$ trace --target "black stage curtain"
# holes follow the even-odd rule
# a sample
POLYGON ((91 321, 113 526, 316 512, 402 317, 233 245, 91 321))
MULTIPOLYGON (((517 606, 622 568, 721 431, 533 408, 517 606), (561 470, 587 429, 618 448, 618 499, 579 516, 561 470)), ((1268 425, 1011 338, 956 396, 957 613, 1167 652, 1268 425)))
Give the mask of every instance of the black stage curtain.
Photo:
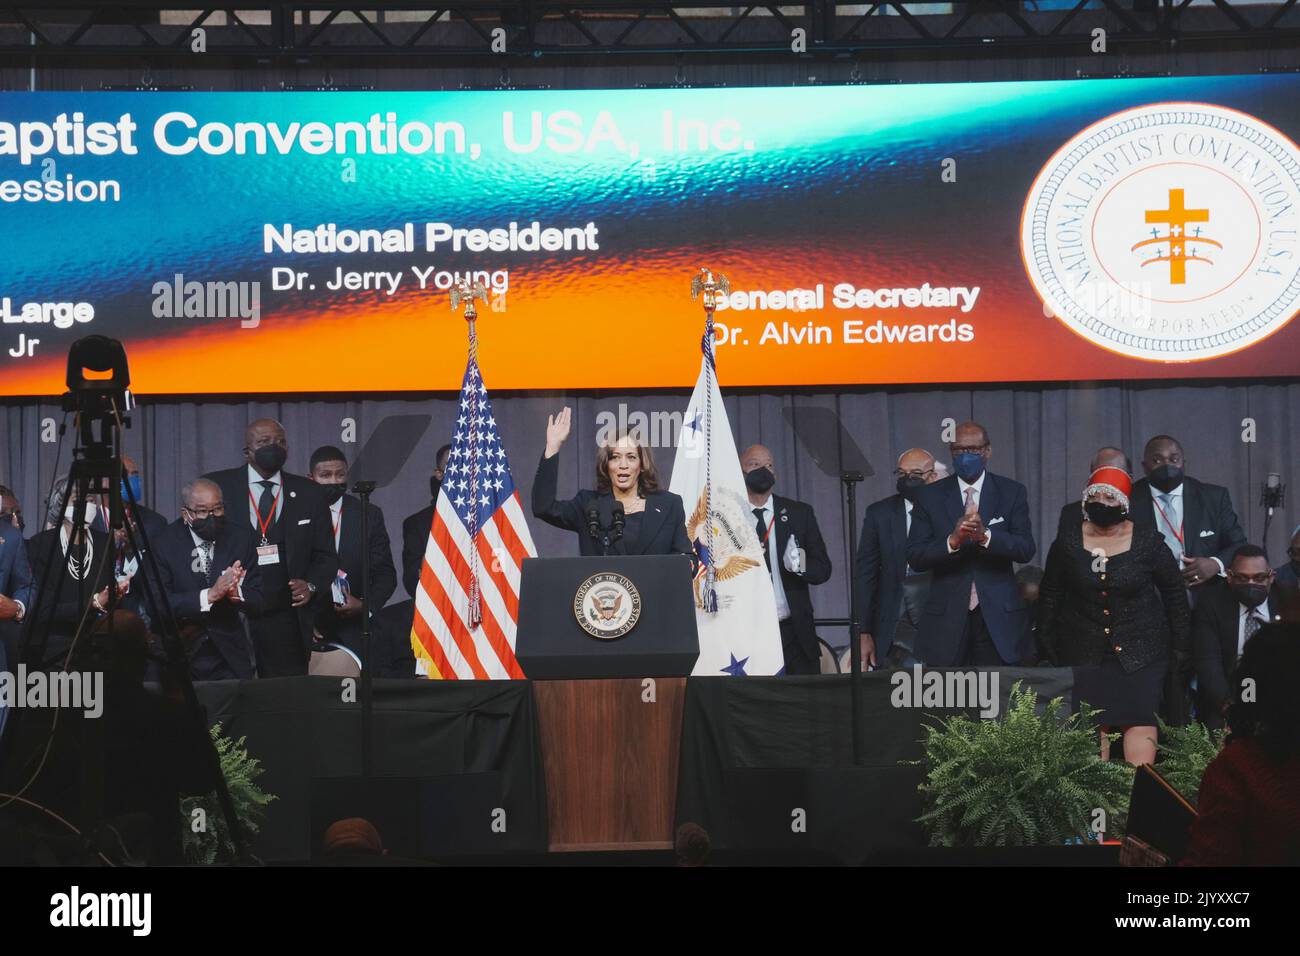
MULTIPOLYGON (((374 681, 374 795, 388 794, 409 805, 397 811, 414 817, 419 801, 419 845, 447 855, 540 852, 546 849, 546 802, 535 707, 527 681, 374 681), (415 778, 427 780, 423 787, 404 789, 390 784, 415 778)), ((202 683, 195 686, 210 723, 220 721, 224 733, 234 739, 247 735, 247 749, 266 769, 259 785, 278 798, 268 806, 262 829, 251 848, 263 861, 310 859, 320 826, 313 821, 313 788, 318 801, 337 798, 339 782, 360 776, 361 712, 359 703, 345 702, 339 678, 303 677, 255 681, 202 683)), ((406 857, 416 852, 407 839, 378 826, 390 852, 406 857)))
MULTIPOLYGON (((765 862, 860 864, 878 855, 923 849, 927 840, 915 820, 923 810, 917 787, 925 777, 922 766, 900 766, 900 761, 922 759, 923 722, 958 712, 891 705, 893 670, 863 674, 862 707, 863 762, 854 766, 851 730, 851 686, 847 675, 748 679, 696 678, 688 681, 684 715, 676 816, 677 824, 696 822, 707 830, 713 847, 736 863, 749 853, 765 862), (797 812, 801 810, 805 828, 799 832, 797 812)), ((998 668, 1000 705, 1004 710, 1013 684, 1019 680, 1037 692, 1040 706, 1058 695, 1072 704, 1073 671, 1067 668, 998 668)))

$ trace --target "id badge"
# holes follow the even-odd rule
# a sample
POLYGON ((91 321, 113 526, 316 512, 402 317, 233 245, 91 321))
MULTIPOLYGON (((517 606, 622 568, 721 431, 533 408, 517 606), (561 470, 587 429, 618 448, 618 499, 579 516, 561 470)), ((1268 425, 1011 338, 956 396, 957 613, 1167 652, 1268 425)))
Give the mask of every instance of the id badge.
POLYGON ((272 565, 280 563, 280 559, 278 551, 278 545, 274 544, 257 546, 258 562, 259 566, 272 565))

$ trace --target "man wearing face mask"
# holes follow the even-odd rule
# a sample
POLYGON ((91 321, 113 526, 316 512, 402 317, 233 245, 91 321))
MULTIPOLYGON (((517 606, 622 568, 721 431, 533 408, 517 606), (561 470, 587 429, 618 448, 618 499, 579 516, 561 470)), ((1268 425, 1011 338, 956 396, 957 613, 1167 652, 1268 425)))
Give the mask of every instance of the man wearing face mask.
POLYGON ((1186 460, 1180 442, 1167 435, 1158 435, 1147 441, 1142 462, 1146 477, 1133 484, 1133 522, 1139 527, 1154 527, 1160 532, 1182 570, 1185 585, 1194 589, 1223 576, 1227 565, 1238 547, 1246 543, 1246 535, 1239 525, 1227 488, 1202 482, 1185 475, 1186 460))
POLYGON ((820 673, 820 647, 814 625, 809 586, 824 583, 831 576, 832 566, 812 508, 805 503, 771 494, 776 478, 773 456, 765 446, 753 445, 742 453, 740 460, 755 521, 755 526, 773 584, 787 675, 820 673))
POLYGON ((914 503, 921 489, 938 480, 934 457, 925 449, 913 448, 899 456, 894 473, 897 493, 868 505, 865 513, 855 566, 856 609, 862 628, 860 639, 864 670, 878 666, 909 666, 915 649, 915 637, 930 584, 930 572, 914 572, 906 562, 907 536, 911 526, 914 503))
POLYGON ((67 656, 79 626, 85 623, 84 636, 106 612, 110 602, 110 588, 115 587, 119 598, 127 593, 129 585, 115 583, 109 535, 93 529, 99 509, 92 497, 86 501, 82 529, 74 530, 75 493, 67 498, 61 515, 58 510, 66 492, 66 478, 56 482, 47 506, 47 528, 34 536, 26 544, 36 589, 35 606, 27 609, 36 629, 27 651, 29 664, 60 667, 67 656))
POLYGON ((182 490, 181 517, 163 530, 152 544, 162 578, 162 591, 179 625, 193 680, 251 679, 255 672, 247 616, 257 613, 262 601, 262 581, 252 529, 227 515, 222 490, 212 481, 199 478, 187 483, 182 490))
POLYGON ((931 586, 918 631, 916 657, 929 666, 991 666, 1018 664, 1030 656, 1029 608, 1020 596, 1014 573, 1014 564, 1028 562, 1036 551, 1024 485, 985 470, 993 449, 986 428, 969 420, 957 427, 950 449, 955 474, 921 489, 914 503, 907 552, 908 564, 917 571, 933 571, 931 586))
POLYGON ((247 427, 244 438, 245 466, 216 472, 205 476, 220 486, 232 520, 240 520, 251 528, 255 540, 257 564, 262 574, 262 611, 250 620, 259 677, 305 675, 312 642, 316 608, 328 604, 338 565, 327 504, 319 486, 307 478, 282 471, 288 453, 284 426, 272 419, 258 419, 247 427))
POLYGON ((315 627, 323 639, 345 645, 361 656, 362 652, 362 600, 368 589, 372 618, 386 605, 396 588, 396 572, 392 560, 391 547, 382 510, 373 504, 367 504, 368 541, 363 543, 361 536, 362 501, 346 493, 348 466, 344 453, 335 446, 324 446, 313 452, 309 462, 310 477, 324 492, 329 505, 332 534, 339 557, 339 574, 331 588, 331 601, 318 607, 315 627), (368 582, 362 575, 363 546, 368 553, 368 582))
POLYGON ((415 597, 422 564, 429 538, 438 497, 452 445, 448 444, 438 449, 435 458, 436 466, 430 477, 430 505, 403 519, 403 549, 402 553, 403 583, 409 595, 415 597))
POLYGON ((1229 682, 1246 643, 1264 624, 1278 620, 1284 597, 1262 548, 1246 543, 1237 548, 1230 562, 1225 580, 1213 582, 1203 589, 1192 615, 1192 640, 1199 694, 1198 707, 1202 721, 1213 730, 1222 727, 1224 709, 1234 694, 1229 682))

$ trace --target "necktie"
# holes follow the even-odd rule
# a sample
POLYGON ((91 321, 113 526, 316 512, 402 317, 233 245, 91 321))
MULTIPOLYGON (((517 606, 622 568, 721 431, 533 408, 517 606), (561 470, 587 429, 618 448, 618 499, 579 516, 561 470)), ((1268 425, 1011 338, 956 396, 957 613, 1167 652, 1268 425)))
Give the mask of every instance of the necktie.
POLYGON ((214 572, 213 562, 214 554, 214 546, 213 542, 205 541, 201 545, 201 551, 203 563, 203 572, 207 585, 212 586, 215 582, 216 578, 214 572))
POLYGON ((275 514, 276 496, 274 490, 275 483, 267 478, 258 482, 263 488, 258 507, 259 514, 262 521, 266 523, 268 528, 275 523, 275 514))
POLYGON ((764 560, 770 572, 770 554, 765 537, 767 533, 767 523, 765 519, 765 508, 753 508, 753 512, 756 518, 756 532, 762 551, 764 560))
POLYGON ((1169 548, 1174 555, 1176 560, 1181 560, 1184 554, 1183 542, 1179 540, 1179 535, 1182 531, 1182 520, 1180 510, 1180 499, 1171 494, 1163 493, 1158 495, 1164 516, 1160 521, 1160 530, 1169 548))
MULTIPOLYGON (((968 610, 973 610, 978 606, 979 602, 974 578, 972 578, 970 593, 969 598, 968 610)), ((976 489, 972 486, 965 489, 965 496, 966 500, 965 504, 967 512, 971 510, 971 506, 975 499, 976 489)))
POLYGON ((1245 640, 1248 641, 1256 634, 1264 623, 1260 618, 1256 612, 1252 610, 1247 615, 1244 631, 1245 633, 1245 640))

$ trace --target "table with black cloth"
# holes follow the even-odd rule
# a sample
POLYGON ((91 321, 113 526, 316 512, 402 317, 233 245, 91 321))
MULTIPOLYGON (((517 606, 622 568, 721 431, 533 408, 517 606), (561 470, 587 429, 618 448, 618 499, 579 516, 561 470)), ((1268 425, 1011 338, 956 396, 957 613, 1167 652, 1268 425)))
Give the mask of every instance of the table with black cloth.
MULTIPOLYGON (((429 825, 438 828, 430 839, 448 856, 541 852, 546 846, 545 796, 533 699, 528 681, 438 681, 378 679, 374 680, 373 765, 377 788, 400 779, 431 778, 429 825), (493 829, 494 818, 505 823, 493 829)), ((313 857, 312 797, 314 780, 340 781, 361 775, 361 704, 345 700, 340 678, 299 677, 263 680, 199 683, 194 686, 210 722, 221 722, 223 733, 234 740, 247 736, 246 748, 265 770, 257 783, 278 798, 268 805, 260 833, 252 841, 253 852, 265 861, 303 861, 313 857)), ((408 848, 394 847, 394 852, 409 853, 408 848)))

